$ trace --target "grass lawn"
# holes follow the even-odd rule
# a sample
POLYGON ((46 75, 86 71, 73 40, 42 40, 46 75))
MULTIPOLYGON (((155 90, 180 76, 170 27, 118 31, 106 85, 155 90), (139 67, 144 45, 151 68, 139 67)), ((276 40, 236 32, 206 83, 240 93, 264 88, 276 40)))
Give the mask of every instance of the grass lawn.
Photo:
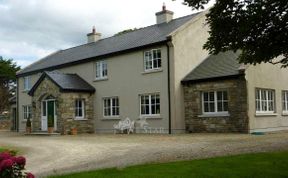
POLYGON ((119 169, 116 168, 99 170, 87 172, 83 172, 72 174, 59 176, 49 177, 52 178, 79 178, 108 177, 115 177, 119 178, 123 177, 127 178, 142 177, 161 177, 165 178, 170 177, 194 177, 198 178, 205 177, 213 177, 218 178, 229 177, 235 177, 239 178, 246 177, 258 178, 271 177, 288 177, 288 151, 283 152, 262 153, 252 154, 248 154, 233 156, 229 156, 206 159, 200 160, 182 161, 169 163, 155 164, 151 164, 135 166, 119 169))
POLYGON ((12 154, 12 155, 16 155, 18 151, 17 151, 13 149, 6 148, 0 147, 0 153, 4 152, 8 152, 12 154))

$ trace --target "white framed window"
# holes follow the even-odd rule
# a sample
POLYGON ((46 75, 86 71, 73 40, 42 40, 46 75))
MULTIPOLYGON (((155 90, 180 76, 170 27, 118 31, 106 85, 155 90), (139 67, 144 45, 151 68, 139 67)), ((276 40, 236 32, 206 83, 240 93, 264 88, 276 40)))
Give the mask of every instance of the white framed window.
POLYGON ((208 92, 202 92, 202 112, 205 114, 220 114, 218 113, 228 114, 228 92, 226 91, 210 91, 208 92))
POLYGON ((256 113, 275 113, 275 91, 271 89, 256 89, 256 113))
POLYGON ((75 117, 76 121, 78 119, 84 119, 85 115, 85 100, 83 99, 76 99, 75 102, 75 117))
POLYGON ((160 95, 159 93, 155 93, 153 94, 146 94, 140 95, 140 115, 143 116, 149 116, 160 115, 160 95))
POLYGON ((162 64, 161 61, 161 49, 151 49, 153 50, 145 51, 144 54, 144 67, 145 71, 160 69, 162 64))
POLYGON ((32 109, 31 105, 24 105, 23 108, 23 116, 24 120, 27 120, 28 118, 32 119, 32 109))
POLYGON ((282 91, 282 95, 283 109, 283 113, 288 114, 288 91, 282 91))
POLYGON ((96 79, 103 79, 107 78, 108 74, 107 61, 105 60, 101 61, 96 62, 96 79))
POLYGON ((31 88, 31 83, 30 78, 31 77, 27 76, 23 78, 24 80, 24 87, 23 85, 24 91, 29 91, 31 88))
POLYGON ((103 113, 104 117, 118 117, 119 115, 119 98, 117 97, 107 97, 109 98, 104 98, 103 101, 103 113))

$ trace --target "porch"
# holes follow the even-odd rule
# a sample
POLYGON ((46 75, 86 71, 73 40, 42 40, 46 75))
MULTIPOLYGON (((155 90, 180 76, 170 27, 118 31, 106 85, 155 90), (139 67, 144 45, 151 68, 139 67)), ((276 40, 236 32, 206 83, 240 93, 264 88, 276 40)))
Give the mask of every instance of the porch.
POLYGON ((57 72, 44 72, 37 82, 32 88, 29 93, 32 97, 32 132, 35 133, 42 134, 46 133, 50 130, 56 133, 66 134, 68 130, 72 128, 76 128, 80 133, 94 133, 93 108, 93 101, 95 89, 91 86, 85 81, 76 74, 64 74, 57 72))

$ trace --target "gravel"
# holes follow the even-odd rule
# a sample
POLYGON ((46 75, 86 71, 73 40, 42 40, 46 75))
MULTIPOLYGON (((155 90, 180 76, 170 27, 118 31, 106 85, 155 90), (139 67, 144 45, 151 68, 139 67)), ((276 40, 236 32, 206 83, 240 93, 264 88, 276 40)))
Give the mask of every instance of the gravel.
POLYGON ((6 132, 0 132, 0 146, 7 146, 21 150, 21 154, 27 157, 27 164, 26 168, 38 177, 44 177, 48 175, 60 174, 72 172, 112 167, 117 167, 121 168, 132 165, 148 163, 198 159, 226 155, 232 155, 244 153, 265 152, 269 151, 288 150, 288 132, 277 133, 273 133, 262 135, 238 134, 190 134, 168 135, 148 135, 140 134, 124 135, 120 134, 114 135, 104 135, 98 134, 71 136, 25 136, 21 134, 6 132))

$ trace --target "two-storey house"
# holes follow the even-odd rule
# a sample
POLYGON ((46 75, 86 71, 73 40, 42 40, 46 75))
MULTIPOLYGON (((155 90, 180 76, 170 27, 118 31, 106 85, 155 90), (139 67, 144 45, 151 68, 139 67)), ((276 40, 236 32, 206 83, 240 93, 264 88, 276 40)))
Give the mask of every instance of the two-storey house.
MULTIPOLYGON (((166 133, 201 132, 248 132, 288 129, 288 91, 287 70, 268 64, 253 66, 244 66, 237 63, 237 54, 228 53, 211 56, 202 47, 207 40, 209 27, 205 21, 206 12, 198 13, 179 18, 173 20, 173 13, 163 6, 162 11, 156 13, 156 24, 130 32, 102 39, 100 34, 95 29, 87 35, 89 43, 64 50, 58 51, 28 66, 17 73, 17 98, 18 118, 17 127, 19 131, 24 131, 27 119, 31 118, 33 131, 47 131, 48 127, 52 125, 55 131, 63 133, 71 128, 76 127, 80 133, 112 133, 114 124, 127 117, 136 122, 145 118, 150 128, 159 128, 166 133)), ((136 133, 145 132, 140 124, 136 124, 136 133)))

